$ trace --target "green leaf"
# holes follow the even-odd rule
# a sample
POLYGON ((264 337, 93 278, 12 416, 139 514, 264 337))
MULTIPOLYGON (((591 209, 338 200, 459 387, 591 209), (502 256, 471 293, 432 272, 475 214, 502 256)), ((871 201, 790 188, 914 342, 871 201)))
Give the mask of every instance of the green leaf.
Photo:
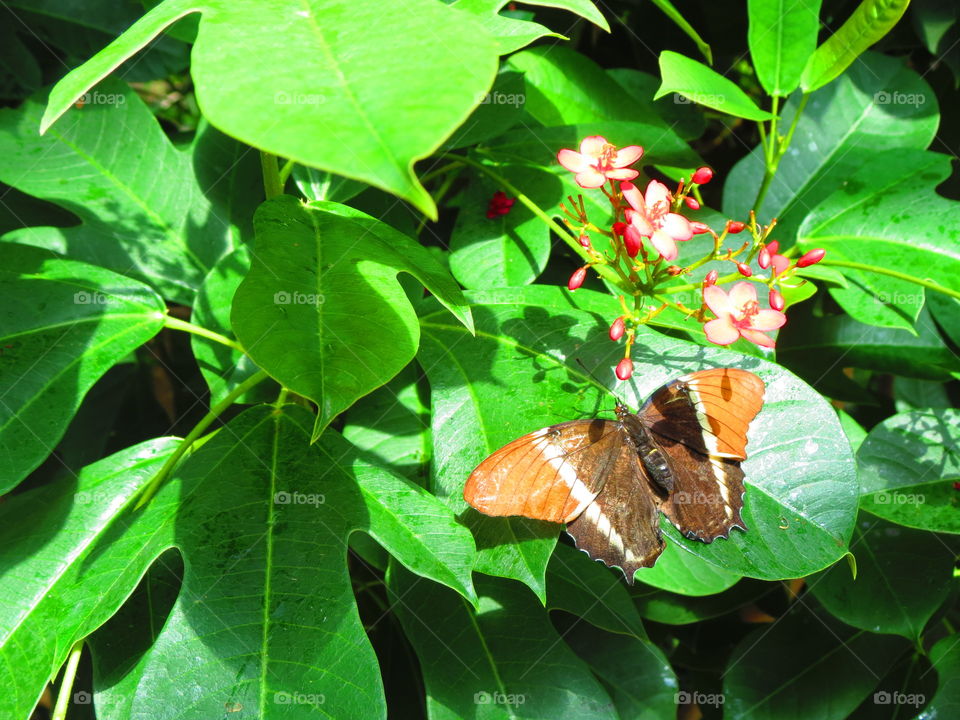
POLYGON ((904 412, 889 418, 872 429, 858 451, 857 456, 861 479, 861 507, 868 512, 901 525, 937 532, 960 534, 959 496, 953 484, 960 479, 960 411, 948 408, 904 412))
POLYGON ((657 720, 674 717, 676 706, 677 677, 662 651, 652 643, 626 636, 612 634, 575 623, 563 636, 564 640, 604 683, 620 718, 629 718, 637 720, 657 720))
POLYGON ((752 120, 759 121, 771 119, 771 114, 760 109, 747 94, 731 81, 705 65, 672 51, 662 51, 659 59, 662 83, 654 99, 662 97, 670 93, 676 93, 694 102, 724 113, 752 120))
POLYGON ((690 38, 696 45, 698 49, 711 66, 713 63, 712 51, 710 45, 706 43, 693 27, 682 15, 676 8, 670 0, 652 0, 654 4, 690 38))
POLYGON ((816 48, 819 28, 819 17, 822 0, 796 3, 779 0, 748 0, 749 19, 748 42, 752 59, 759 81, 769 95, 786 97, 798 87, 804 67, 816 48))
POLYGON ((44 95, 35 96, 20 108, 0 110, 0 153, 6 160, 0 167, 0 180, 34 196, 57 203, 75 213, 82 223, 71 227, 32 227, 9 233, 2 239, 44 247, 83 262, 99 265, 148 283, 166 298, 189 305, 205 274, 231 246, 231 222, 203 193, 208 187, 192 165, 191 154, 174 148, 147 107, 129 87, 117 80, 99 85, 83 108, 75 111, 46 136, 37 135, 44 95), (118 148, 130 148, 130 152, 118 152, 118 148))
POLYGON ((942 383, 899 377, 893 377, 893 393, 895 401, 895 408, 898 413, 919 409, 936 408, 948 408, 952 406, 946 386, 942 383))
POLYGON ((300 165, 296 165, 293 169, 292 174, 297 187, 308 201, 327 201, 343 203, 347 202, 366 189, 366 185, 360 182, 336 175, 332 173, 300 165))
POLYGON ((762 627, 744 637, 734 650, 724 677, 724 716, 747 720, 806 720, 813 717, 823 720, 844 720, 873 690, 878 680, 909 646, 903 639, 851 630, 832 619, 810 610, 801 602, 795 611, 768 627, 762 627))
POLYGON ((191 75, 204 116, 221 131, 263 150, 308 165, 372 184, 407 200, 430 217, 436 218, 436 206, 413 172, 414 161, 430 155, 478 103, 496 74, 497 49, 494 40, 469 14, 430 0, 411 0, 401 13, 383 13, 377 6, 357 6, 344 0, 287 1, 270 7, 254 0, 210 0, 201 9, 186 0, 168 0, 156 6, 101 52, 62 79, 54 88, 40 128, 45 132, 77 98, 178 19, 199 10, 202 15, 192 55, 191 75), (442 38, 443 42, 424 42, 424 38, 442 38))
MULTIPOLYGON (((783 156, 765 199, 759 208, 753 207, 764 173, 763 151, 760 145, 736 164, 724 183, 723 211, 729 217, 746 220, 751 209, 757 210, 758 221, 767 223, 775 216, 778 220, 775 235, 785 249, 794 243, 797 231, 807 214, 821 202, 839 192, 864 163, 885 150, 925 149, 934 138, 939 122, 937 99, 932 89, 914 70, 907 68, 900 59, 868 52, 834 83, 811 95, 798 122, 788 152, 783 156)), ((781 117, 781 127, 790 127, 800 98, 795 97, 785 105, 781 117)), ((880 178, 887 179, 892 173, 886 169, 880 178)))
MULTIPOLYGON (((800 228, 798 242, 802 250, 820 247, 827 250, 828 262, 839 260, 886 269, 951 288, 960 274, 960 203, 940 197, 934 189, 952 173, 950 156, 918 150, 902 149, 879 153, 865 162, 836 193, 819 204, 807 217, 800 228)), ((924 288, 906 279, 840 266, 850 282, 848 289, 832 288, 830 293, 850 315, 861 322, 888 327, 912 327, 924 303, 924 288)))
POLYGON ((336 415, 398 373, 415 355, 419 340, 419 331, 414 313, 396 277, 399 272, 409 273, 420 281, 469 327, 471 320, 455 282, 424 248, 386 224, 347 206, 323 202, 304 206, 291 196, 282 196, 262 204, 255 215, 257 241, 252 268, 235 293, 231 318, 234 330, 253 361, 288 388, 318 403, 319 411, 313 436, 317 438, 336 415))
POLYGON ((838 408, 837 413, 840 423, 847 438, 850 441, 852 449, 856 452, 867 435, 867 431, 847 412, 838 408))
POLYGON ((51 677, 55 676, 73 644, 105 622, 121 605, 163 546, 157 530, 169 516, 168 495, 161 495, 133 521, 138 532, 131 530, 131 517, 123 512, 124 505, 158 470, 177 444, 176 439, 158 438, 120 452, 46 486, 9 497, 0 506, 0 593, 5 598, 0 607, 0 678, 6 691, 0 695, 0 715, 6 718, 28 718, 51 677))
POLYGON ((162 329, 166 310, 163 301, 150 288, 137 281, 100 268, 57 257, 47 250, 9 243, 0 244, 0 385, 0 494, 7 492, 48 456, 62 436, 88 390, 114 365, 162 329))
POLYGON ((953 551, 932 533, 900 528, 864 513, 851 541, 851 549, 856 559, 856 578, 852 577, 850 565, 842 561, 812 579, 809 585, 810 591, 832 615, 852 626, 872 632, 899 634, 914 642, 919 642, 927 622, 949 595, 955 557, 953 551))
POLYGON ((432 718, 514 718, 521 714, 525 718, 551 720, 561 717, 617 718, 609 697, 582 661, 567 648, 551 624, 545 609, 520 585, 493 578, 478 579, 479 611, 475 612, 463 600, 439 585, 420 581, 394 563, 388 574, 389 595, 405 632, 419 659, 426 689, 428 715, 432 718))
POLYGON ((487 141, 500 135, 521 122, 524 116, 524 109, 526 102, 526 89, 523 74, 507 69, 505 65, 498 74, 493 86, 473 112, 454 134, 444 144, 445 150, 469 147, 487 141))
MULTIPOLYGON (((434 423, 433 490, 472 526, 480 549, 477 571, 521 580, 538 592, 540 573, 561 526, 511 518, 489 518, 469 509, 462 497, 463 484, 475 466, 494 450, 525 433, 565 420, 595 417, 613 404, 579 367, 578 358, 609 386, 614 386, 613 369, 623 350, 607 339, 608 318, 577 309, 579 295, 547 286, 469 294, 477 324, 476 339, 450 321, 441 310, 421 314, 423 340, 419 357, 431 381, 434 423)), ((731 585, 739 574, 772 580, 795 577, 826 567, 842 556, 855 519, 858 489, 852 455, 832 408, 820 395, 775 364, 714 348, 705 348, 648 330, 638 333, 634 380, 616 385, 618 395, 631 407, 638 407, 652 390, 684 373, 713 366, 741 366, 758 373, 767 383, 765 406, 750 429, 749 459, 744 464, 747 486, 744 520, 749 531, 732 533, 730 539, 707 544, 686 540, 668 523, 662 523, 669 545, 725 571, 731 585)), ((670 572, 666 553, 657 565, 670 572)), ((636 577, 646 582, 644 569, 636 577)))
POLYGON ((910 0, 863 0, 839 29, 819 47, 808 60, 802 74, 801 86, 805 94, 825 86, 850 67, 858 57, 886 35, 897 23, 908 7, 910 0))
MULTIPOLYGON (((520 286, 533 282, 543 271, 549 258, 551 247, 550 228, 524 205, 516 202, 507 214, 493 218, 487 217, 488 205, 495 192, 505 189, 484 174, 478 173, 473 175, 457 217, 450 241, 450 269, 455 278, 467 288, 507 287, 520 286)), ((497 172, 531 199, 537 206, 549 208, 563 192, 560 180, 554 175, 545 171, 523 166, 498 166, 497 172)))
POLYGON ((640 585, 636 585, 631 591, 638 611, 644 618, 660 623, 672 625, 686 625, 722 616, 753 602, 771 592, 777 586, 761 581, 744 579, 722 592, 701 597, 677 594, 640 585))
MULTIPOLYGON (((678 95, 668 98, 662 98, 657 101, 652 100, 660 84, 658 78, 650 74, 631 68, 613 68, 606 71, 629 95, 633 99, 649 107, 671 128, 684 140, 692 140, 701 137, 707 127, 703 111, 684 97, 678 95)), ((648 152, 658 152, 659 140, 658 139, 656 145, 647 148, 648 152)), ((649 141, 645 136, 644 141, 649 141)))
POLYGON ((662 589, 686 596, 705 596, 719 593, 733 586, 740 580, 741 576, 717 566, 698 556, 684 551, 671 543, 669 543, 653 568, 641 568, 635 575, 636 581, 648 586, 662 589))
POLYGON ((930 717, 949 717, 960 711, 960 635, 954 634, 942 638, 932 647, 929 653, 931 662, 937 673, 939 680, 938 689, 924 712, 930 717))

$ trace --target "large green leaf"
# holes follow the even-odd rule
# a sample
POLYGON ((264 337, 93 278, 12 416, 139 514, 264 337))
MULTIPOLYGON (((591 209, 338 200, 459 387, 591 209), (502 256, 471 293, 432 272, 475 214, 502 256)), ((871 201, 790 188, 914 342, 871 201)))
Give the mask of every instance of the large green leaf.
MULTIPOLYGON (((877 154, 866 161, 837 192, 824 200, 808 215, 800 228, 798 242, 803 250, 819 247, 828 250, 828 261, 838 260, 878 267, 950 287, 955 286, 960 272, 960 203, 937 196, 935 188, 952 173, 950 156, 913 149, 899 149, 877 154)), ((908 280, 855 269, 842 268, 849 282, 848 288, 831 288, 830 293, 850 315, 861 322, 888 327, 904 327, 911 331, 924 302, 924 288, 908 280)))
MULTIPOLYGON (((447 319, 443 311, 426 312, 420 319, 424 337, 419 358, 431 380, 434 424, 434 489, 474 530, 480 549, 478 571, 520 579, 540 593, 542 573, 560 526, 514 518, 489 518, 469 509, 462 497, 463 485, 471 470, 490 453, 523 434, 560 421, 595 416, 614 404, 580 369, 578 358, 612 388, 614 366, 622 350, 607 339, 608 318, 577 309, 595 295, 583 290, 572 294, 557 288, 534 286, 470 294, 477 325, 476 339, 447 319)), ((650 391, 685 372, 715 366, 741 366, 758 373, 767 383, 765 406, 751 427, 745 472, 748 486, 744 518, 748 531, 708 545, 683 539, 673 526, 663 522, 669 544, 727 572, 731 585, 739 574, 774 580, 799 576, 827 567, 842 555, 855 518, 858 491, 852 454, 833 411, 822 397, 777 365, 721 349, 705 348, 651 331, 638 334, 634 379, 615 388, 627 404, 637 408, 650 391)), ((666 553, 655 568, 668 580, 672 562, 666 553)))
POLYGON ((871 513, 901 525, 938 532, 960 533, 960 518, 958 514, 958 493, 954 486, 960 478, 960 411, 953 409, 930 409, 902 413, 889 418, 872 429, 857 453, 861 482, 861 507, 871 513))
POLYGON ((785 97, 798 87, 804 67, 816 48, 821 0, 810 0, 802 2, 791 2, 787 0, 748 0, 749 23, 748 42, 753 63, 761 84, 768 94, 785 97))
POLYGON ((414 357, 420 338, 415 315, 397 278, 399 272, 410 273, 448 306, 464 324, 470 325, 470 310, 462 307, 462 296, 455 282, 424 248, 393 228, 359 211, 337 203, 320 202, 305 206, 291 196, 282 196, 262 204, 255 217, 257 239, 252 268, 235 293, 231 318, 234 330, 253 361, 290 389, 315 401, 320 406, 313 438, 317 438, 332 419, 355 401, 393 377, 414 357))
POLYGON ((218 129, 251 145, 298 162, 373 184, 410 201, 425 213, 435 218, 435 204, 413 173, 413 162, 432 153, 475 107, 493 81, 497 65, 496 41, 468 14, 432 0, 409 0, 403 12, 386 13, 378 6, 353 3, 348 0, 285 1, 266 5, 256 0, 209 0, 199 7, 188 0, 164 0, 86 64, 70 72, 54 89, 40 129, 45 131, 82 94, 153 40, 166 26, 193 12, 203 13, 192 55, 191 73, 202 114, 218 129))
POLYGON ((796 609, 770 627, 762 627, 744 637, 732 653, 724 678, 724 716, 746 720, 807 720, 814 717, 823 720, 844 720, 873 690, 878 680, 910 644, 901 638, 851 630, 832 619, 813 612, 801 603, 796 609))
POLYGON ((760 109, 752 99, 734 83, 710 68, 696 61, 675 52, 667 50, 662 52, 659 60, 662 82, 654 100, 674 92, 696 103, 738 117, 759 121, 771 119, 771 113, 760 109))
MULTIPOLYGON (((746 220, 751 209, 755 209, 759 220, 766 223, 775 216, 778 220, 776 234, 783 246, 791 245, 802 221, 815 206, 838 191, 867 159, 886 149, 927 148, 936 133, 939 122, 937 99, 929 85, 899 59, 868 52, 835 82, 810 96, 796 127, 789 150, 783 157, 762 205, 758 209, 753 207, 764 173, 763 151, 759 146, 735 165, 724 185, 723 211, 730 217, 746 220)), ((795 96, 783 109, 781 125, 787 128, 792 123, 799 99, 795 96)))
POLYGON ((617 718, 609 697, 582 661, 571 652, 551 624, 546 611, 526 589, 517 584, 489 577, 477 582, 480 603, 477 613, 457 595, 434 583, 423 582, 394 564, 388 574, 388 585, 397 614, 418 656, 426 688, 427 712, 431 720, 469 718, 525 718, 549 720, 565 717, 592 718, 617 718))
POLYGON ((0 495, 14 486, 52 452, 89 389, 110 368, 162 329, 166 310, 162 299, 150 288, 137 281, 97 267, 59 257, 45 249, 0 242, 0 428, 0 495))
POLYGON ((673 625, 682 625, 691 624, 728 614, 774 591, 778 586, 766 582, 748 579, 743 579, 731 587, 719 593, 701 597, 677 594, 637 584, 631 591, 638 611, 644 618, 661 623, 673 625))
POLYGON ((941 639, 930 649, 930 658, 936 670, 939 680, 938 689, 926 709, 924 714, 931 718, 956 716, 960 711, 960 635, 952 634, 941 639))
MULTIPOLYGON (((25 192, 56 203, 74 213, 82 223, 71 227, 32 227, 6 234, 3 239, 45 247, 65 255, 141 279, 172 300, 189 305, 205 274, 232 245, 231 219, 203 194, 211 186, 192 165, 191 153, 176 150, 144 103, 126 84, 110 80, 88 95, 90 100, 42 138, 37 132, 44 96, 38 95, 16 110, 0 110, 0 155, 6 159, 0 166, 0 180, 25 192)), ((206 169, 210 159, 204 143, 194 148, 204 156, 199 163, 206 169)))
POLYGON ((803 70, 801 84, 804 92, 809 93, 829 83, 851 66, 858 57, 887 34, 897 23, 908 7, 910 0, 862 0, 840 28, 821 45, 809 59, 803 70))
POLYGON ((871 632, 899 634, 914 642, 919 642, 927 622, 951 592, 955 556, 950 547, 932 533, 900 528, 864 513, 853 536, 850 549, 856 559, 856 578, 849 563, 839 562, 810 581, 810 590, 831 614, 850 625, 871 632))

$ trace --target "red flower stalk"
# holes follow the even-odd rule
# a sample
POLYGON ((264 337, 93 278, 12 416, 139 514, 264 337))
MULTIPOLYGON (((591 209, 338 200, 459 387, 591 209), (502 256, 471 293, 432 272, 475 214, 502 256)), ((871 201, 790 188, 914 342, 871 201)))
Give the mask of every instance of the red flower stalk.
POLYGON ((718 279, 719 275, 718 271, 715 269, 708 272, 704 280, 704 286, 708 286, 715 285, 718 279))
POLYGON ((633 370, 633 361, 628 357, 624 357, 618 364, 615 371, 617 378, 622 381, 626 381, 632 376, 633 370))
POLYGON ((745 277, 749 277, 752 275, 752 271, 749 266, 743 263, 736 263, 737 269, 739 273, 745 277))
POLYGON ((685 203, 691 210, 697 210, 701 207, 699 202, 695 198, 688 196, 683 199, 685 203))
POLYGON ((616 318, 609 328, 609 336, 612 341, 618 341, 623 335, 625 331, 625 326, 623 316, 616 318))
POLYGON ((820 248, 811 250, 802 256, 796 263, 797 267, 802 268, 815 264, 821 261, 825 255, 825 250, 820 248))
POLYGON ((575 270, 572 274, 568 282, 568 289, 572 291, 578 289, 583 283, 586 277, 587 267, 585 266, 575 270))
POLYGON ((710 182, 714 175, 712 169, 704 166, 697 169, 692 176, 692 182, 700 185, 705 184, 710 182))
POLYGON ((785 303, 784 299, 781 293, 775 289, 770 289, 768 298, 770 307, 776 311, 781 311, 784 309, 785 303))
POLYGON ((733 234, 737 234, 743 231, 746 226, 744 222, 738 221, 728 220, 726 225, 728 233, 733 234))

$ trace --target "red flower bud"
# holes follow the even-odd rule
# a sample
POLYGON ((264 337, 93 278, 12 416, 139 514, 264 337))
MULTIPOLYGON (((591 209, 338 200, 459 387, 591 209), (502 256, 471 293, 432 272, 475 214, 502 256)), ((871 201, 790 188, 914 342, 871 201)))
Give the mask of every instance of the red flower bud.
POLYGON ((745 277, 749 277, 752 275, 752 271, 749 266, 743 263, 737 263, 737 269, 739 273, 745 277))
POLYGON ((709 271, 705 277, 704 286, 709 286, 713 285, 717 282, 719 274, 715 268, 714 270, 709 271))
POLYGON ((700 204, 694 197, 688 196, 683 199, 685 203, 691 210, 696 210, 700 209, 700 204))
POLYGON ((705 184, 710 182, 714 175, 713 170, 705 166, 697 169, 692 176, 692 182, 698 184, 705 184))
POLYGON ((758 257, 758 263, 761 268, 765 269, 769 267, 771 262, 770 252, 765 248, 760 250, 758 257))
POLYGON ((779 249, 779 242, 776 240, 774 240, 768 243, 767 243, 765 247, 771 257, 777 254, 779 249))
POLYGON ((638 254, 640 250, 642 241, 640 236, 633 226, 628 226, 624 233, 623 238, 624 246, 626 250, 627 254, 630 258, 635 258, 638 254))
POLYGON ((694 234, 701 234, 709 232, 709 227, 704 223, 698 221, 694 221, 690 223, 694 234))
POLYGON ((614 223, 612 230, 614 234, 619 235, 623 235, 625 230, 627 226, 627 223, 622 222, 618 222, 614 223))
POLYGON ((580 287, 583 283, 586 277, 587 268, 584 266, 574 271, 568 282, 568 289, 572 291, 580 287))
POLYGON ((622 381, 626 381, 632 376, 633 370, 633 364, 631 359, 625 356, 618 364, 615 371, 617 378, 622 381))
POLYGON ((589 248, 591 244, 588 234, 584 232, 580 234, 579 239, 580 244, 584 247, 589 248))
POLYGON ((778 311, 782 311, 785 305, 784 299, 780 292, 771 288, 769 294, 769 304, 771 309, 778 311))
POLYGON ((744 222, 738 221, 728 220, 726 225, 728 233, 733 234, 737 234, 741 232, 746 227, 744 222))
POLYGON ((813 265, 821 261, 825 255, 825 249, 816 248, 816 249, 811 250, 805 254, 797 261, 796 266, 802 268, 813 265))
POLYGON ((625 331, 625 326, 623 317, 621 316, 616 319, 609 328, 609 336, 612 341, 617 341, 622 337, 625 331))

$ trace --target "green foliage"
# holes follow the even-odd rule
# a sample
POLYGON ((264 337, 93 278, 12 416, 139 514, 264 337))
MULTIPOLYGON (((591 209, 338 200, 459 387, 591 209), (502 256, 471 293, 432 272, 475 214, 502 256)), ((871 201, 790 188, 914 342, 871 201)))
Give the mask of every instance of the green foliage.
POLYGON ((958 13, 929 3, 890 0, 866 0, 845 10, 827 2, 719 2, 699 16, 676 4, 556 0, 510 5, 500 0, 412 0, 396 10, 363 0, 157 2, 131 3, 17 0, 0 8, 0 460, 0 718, 29 720, 54 693, 53 718, 95 718, 529 718, 949 718, 957 714, 960 466, 960 213, 953 165, 956 93, 958 13), (661 515, 665 552, 631 584, 578 549, 555 523, 480 514, 462 496, 467 476, 489 454, 523 434, 566 420, 615 417, 613 395, 635 411, 656 388, 684 374, 712 367, 748 368, 766 383, 763 407, 748 429, 743 529, 708 544, 684 537, 661 515), (669 209, 705 225, 666 262, 645 238, 642 253, 627 257, 623 188, 584 189, 557 156, 597 134, 616 147, 643 145, 636 186, 658 178, 675 194, 669 209), (787 321, 763 348, 746 336, 719 348, 703 323, 722 313, 704 304, 704 278, 715 270, 719 289, 747 282, 765 310, 781 297, 787 321), (821 248, 823 260, 799 268, 797 258, 821 248), (624 340, 607 335, 614 319, 626 320, 624 340), (568 277, 585 267, 584 287, 567 290, 568 277), (634 365, 624 381, 613 370, 626 355, 634 365), (694 170, 707 166, 713 178, 693 185, 694 170))

